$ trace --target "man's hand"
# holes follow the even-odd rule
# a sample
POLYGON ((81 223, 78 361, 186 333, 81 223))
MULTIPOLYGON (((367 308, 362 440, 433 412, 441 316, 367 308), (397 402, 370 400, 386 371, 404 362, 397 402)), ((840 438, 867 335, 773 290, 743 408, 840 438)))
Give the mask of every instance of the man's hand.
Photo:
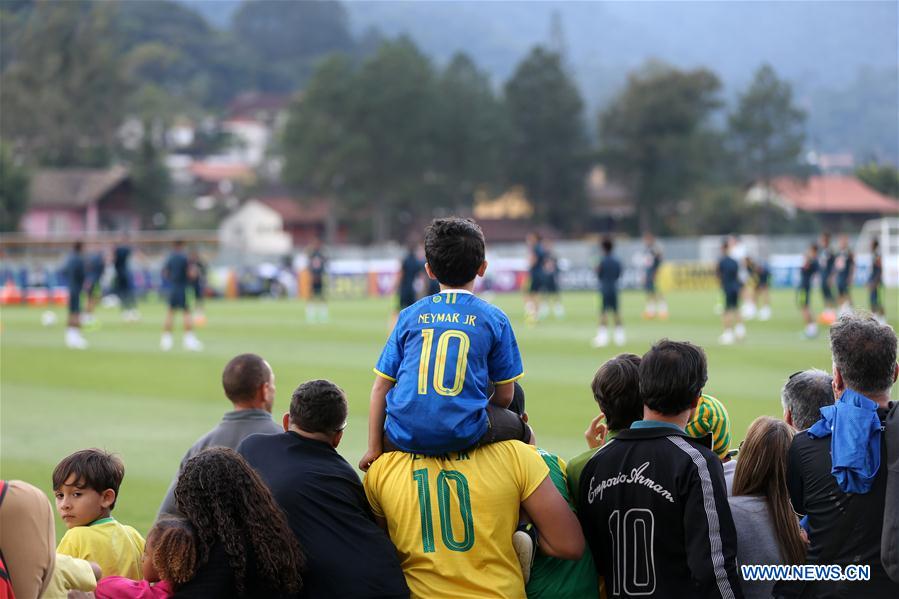
POLYGON ((590 449, 596 449, 603 446, 608 432, 608 427, 605 421, 605 415, 601 413, 593 419, 584 434, 587 444, 590 449))
POLYGON ((382 449, 376 448, 369 448, 365 454, 360 461, 358 466, 362 471, 367 471, 373 462, 383 453, 382 449))

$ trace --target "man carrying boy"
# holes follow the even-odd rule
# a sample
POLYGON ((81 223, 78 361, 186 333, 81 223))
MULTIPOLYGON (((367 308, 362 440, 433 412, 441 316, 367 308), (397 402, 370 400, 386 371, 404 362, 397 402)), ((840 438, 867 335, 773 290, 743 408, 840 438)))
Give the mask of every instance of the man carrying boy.
POLYGON ((358 465, 365 471, 383 451, 384 447, 429 455, 469 449, 477 445, 511 439, 528 440, 530 431, 517 415, 505 409, 511 402, 514 390, 512 383, 523 375, 521 359, 513 331, 507 316, 499 309, 473 295, 474 280, 486 271, 484 236, 479 226, 469 219, 445 218, 432 221, 425 234, 426 273, 440 282, 441 293, 423 298, 402 312, 374 370, 376 376, 371 395, 368 451, 358 465), (495 383, 495 393, 487 398, 488 381, 495 383))
POLYGON ((57 552, 97 563, 104 576, 121 576, 136 580, 142 579, 142 559, 145 541, 134 528, 119 523, 110 515, 115 506, 120 485, 124 476, 124 465, 118 457, 98 449, 89 449, 76 452, 62 460, 56 467, 52 476, 57 511, 68 529, 57 547, 57 552))
POLYGON ((613 243, 611 239, 607 238, 602 241, 603 257, 597 269, 602 299, 599 328, 596 336, 593 340, 594 347, 603 347, 607 345, 609 340, 607 325, 607 312, 612 311, 615 324, 614 340, 616 345, 620 346, 624 344, 626 339, 619 311, 618 300, 618 284, 622 271, 621 262, 612 254, 613 248, 613 243))
POLYGON ((604 577, 608 596, 694 597, 736 599, 742 597, 736 561, 737 535, 729 508, 722 463, 714 453, 690 437, 684 430, 699 399, 707 378, 706 358, 702 349, 691 344, 661 340, 644 355, 639 368, 640 392, 644 406, 643 420, 634 422, 628 430, 623 430, 588 462, 581 476, 577 511, 599 573, 604 577))
POLYGON ((177 239, 174 243, 174 251, 169 255, 163 268, 163 279, 167 281, 169 285, 168 303, 169 307, 164 324, 164 331, 161 339, 160 346, 163 351, 169 351, 173 346, 172 334, 174 315, 175 310, 181 310, 183 314, 184 331, 183 348, 189 351, 200 351, 204 348, 192 331, 192 316, 187 300, 187 287, 193 275, 189 260, 184 251, 184 242, 177 239))

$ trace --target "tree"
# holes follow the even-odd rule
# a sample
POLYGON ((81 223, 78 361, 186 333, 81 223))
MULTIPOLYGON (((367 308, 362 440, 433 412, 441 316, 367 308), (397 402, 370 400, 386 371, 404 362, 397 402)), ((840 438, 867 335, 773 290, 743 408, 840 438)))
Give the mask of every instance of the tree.
POLYGON ((433 126, 434 102, 434 80, 431 65, 408 38, 383 43, 377 53, 357 69, 347 59, 333 58, 322 63, 312 80, 304 97, 292 107, 284 139, 287 177, 294 185, 339 195, 343 211, 376 206, 370 214, 375 239, 390 239, 392 222, 402 223, 432 212, 433 190, 435 186, 433 126))
POLYGON ((507 129, 504 110, 491 89, 489 77, 481 71, 467 55, 460 53, 455 55, 437 80, 436 106, 434 111, 436 158, 436 168, 439 177, 438 186, 446 204, 455 206, 457 211, 471 206, 472 195, 479 186, 498 183, 502 178, 503 151, 507 129))
POLYGON ((13 232, 18 229, 19 222, 27 207, 29 187, 29 179, 25 170, 17 164, 5 145, 0 145, 0 231, 13 232))
POLYGON ((180 111, 197 106, 221 107, 239 92, 252 86, 255 82, 257 67, 247 49, 243 47, 228 33, 215 30, 199 15, 181 3, 168 0, 144 0, 137 2, 121 2, 116 21, 118 44, 137 95, 148 95, 146 88, 159 89, 167 95, 172 109, 180 111))
POLYGON ((0 100, 4 114, 0 126, 0 134, 31 162, 55 166, 94 166, 106 164, 112 155, 116 131, 121 121, 124 83, 115 44, 111 41, 114 4, 81 1, 53 2, 44 0, 37 2, 21 36, 17 55, 7 66, 0 79, 0 100))
MULTIPOLYGON (((804 141, 805 113, 792 104, 792 89, 789 83, 779 79, 771 66, 763 65, 757 71, 752 82, 746 91, 739 96, 737 109, 729 118, 729 131, 733 150, 732 155, 743 183, 761 182, 768 188, 772 179, 779 175, 800 175, 803 169, 801 158, 804 141)), ((765 209, 765 231, 770 230, 770 210, 765 209)), ((770 206, 770 202, 766 201, 764 206, 770 206)))
POLYGON ((262 88, 277 91, 285 91, 295 89, 307 81, 313 72, 317 61, 332 52, 352 53, 354 42, 350 33, 346 11, 340 3, 331 0, 325 1, 286 2, 274 0, 258 0, 253 2, 244 2, 232 19, 232 28, 234 35, 253 55, 264 76, 262 88))
POLYGON ((510 126, 510 136, 507 154, 506 171, 511 183, 523 185, 535 209, 535 216, 538 221, 550 223, 565 230, 576 228, 582 222, 585 208, 584 179, 586 172, 587 144, 583 120, 583 103, 576 85, 563 69, 559 55, 537 45, 518 66, 505 87, 505 104, 510 126))
POLYGON ((131 172, 137 207, 140 213, 144 226, 152 226, 156 228, 162 228, 167 222, 169 210, 168 203, 168 198, 171 188, 171 179, 168 170, 161 159, 154 140, 153 127, 147 120, 144 124, 144 132, 138 154, 133 161, 131 172))
POLYGON ((652 62, 629 76, 626 87, 599 116, 600 157, 614 177, 626 183, 634 195, 640 230, 650 231, 659 226, 706 176, 710 164, 719 153, 718 138, 708 125, 711 115, 720 105, 717 95, 721 84, 716 75, 705 69, 683 71, 662 63, 652 62))
POLYGON ((899 170, 892 166, 888 165, 882 165, 875 162, 870 162, 868 164, 858 167, 855 172, 856 177, 867 185, 881 193, 894 197, 899 198, 899 170))

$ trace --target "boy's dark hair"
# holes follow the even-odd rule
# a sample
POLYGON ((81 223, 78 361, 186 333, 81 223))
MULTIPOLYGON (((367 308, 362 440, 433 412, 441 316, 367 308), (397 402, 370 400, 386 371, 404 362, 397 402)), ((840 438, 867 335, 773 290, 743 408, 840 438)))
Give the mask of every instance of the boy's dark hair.
POLYGON ((474 280, 485 258, 485 240, 482 230, 473 220, 456 217, 434 219, 426 229, 424 242, 426 259, 433 274, 441 284, 454 287, 460 287, 474 280))
MULTIPOLYGON (((513 397, 507 409, 515 413, 521 417, 526 411, 525 394, 523 389, 517 381, 513 381, 513 397)), ((491 397, 495 391, 495 385, 493 382, 489 382, 487 388, 487 398, 491 397)))
POLYGON ((639 387, 644 405, 655 411, 668 416, 676 415, 689 409, 700 394, 707 381, 707 361, 703 349, 688 342, 677 342, 663 339, 658 342, 643 356, 639 369, 639 387))
POLYGON ((305 382, 296 388, 292 396, 289 412, 290 422, 307 432, 332 434, 342 429, 346 421, 348 411, 346 397, 344 391, 335 384, 327 380, 318 379, 305 382))
POLYGON ((177 239, 173 241, 173 245, 175 249, 180 249, 184 247, 184 241, 181 239, 177 239))
POLYGON ((73 247, 74 252, 79 253, 83 250, 83 242, 81 241, 78 241, 74 242, 73 247))
POLYGON ((188 521, 178 518, 166 518, 158 520, 147 536, 148 544, 152 543, 153 553, 150 558, 161 579, 169 582, 176 589, 194 578, 197 568, 197 539, 192 527, 188 521))
POLYGON ((614 241, 610 238, 604 238, 601 243, 601 247, 606 254, 610 254, 614 246, 614 241))
MULTIPOLYGON (((74 476, 74 484, 79 487, 91 489, 101 493, 108 489, 112 489, 115 493, 117 501, 120 486, 125 472, 123 461, 117 456, 100 449, 93 448, 78 451, 64 458, 55 468, 52 475, 53 490, 61 488, 70 477, 74 476)), ((115 509, 115 499, 110 508, 115 509)))
POLYGON ((235 356, 224 368, 222 376, 222 383, 225 394, 233 403, 238 403, 252 401, 259 387, 268 382, 270 377, 269 368, 261 356, 250 353, 235 356))
POLYGON ((604 363, 596 372, 591 385, 593 395, 605 417, 609 429, 617 431, 629 428, 632 423, 643 419, 643 403, 641 399, 639 373, 641 358, 634 354, 621 354, 604 363))

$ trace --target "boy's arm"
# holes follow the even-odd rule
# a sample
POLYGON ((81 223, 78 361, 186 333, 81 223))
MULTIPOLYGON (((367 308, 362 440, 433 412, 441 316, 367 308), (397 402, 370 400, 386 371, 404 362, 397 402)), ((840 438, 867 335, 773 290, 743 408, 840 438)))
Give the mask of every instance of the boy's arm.
POLYGON ((494 394, 489 399, 489 403, 502 408, 508 408, 512 401, 514 396, 514 381, 501 384, 495 384, 494 394))
POLYGON ((359 463, 358 467, 365 472, 370 466, 383 452, 383 434, 386 415, 386 396, 389 390, 395 385, 395 381, 390 380, 381 375, 377 375, 372 388, 370 400, 368 435, 368 450, 359 463))

